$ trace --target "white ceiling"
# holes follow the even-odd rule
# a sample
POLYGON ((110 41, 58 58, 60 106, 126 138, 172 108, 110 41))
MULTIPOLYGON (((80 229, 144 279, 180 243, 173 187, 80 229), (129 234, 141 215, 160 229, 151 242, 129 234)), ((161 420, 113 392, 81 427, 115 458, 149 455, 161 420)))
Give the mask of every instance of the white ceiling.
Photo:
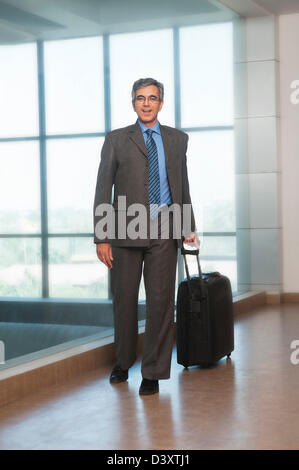
POLYGON ((106 32, 113 33, 169 27, 180 24, 189 24, 230 19, 235 16, 234 12, 217 0, 69 0, 0 0, 0 44, 24 42, 39 39, 59 39, 73 37, 88 36, 101 34, 106 32))
POLYGON ((47 40, 97 35, 105 33, 116 33, 170 27, 177 25, 185 25, 226 20, 235 17, 234 12, 242 16, 264 16, 270 14, 279 14, 299 12, 299 0, 0 0, 0 44, 11 44, 32 41, 39 39, 47 40))
POLYGON ((280 14, 299 13, 299 0, 219 0, 224 4, 243 16, 263 16, 271 14, 280 14))
POLYGON ((283 14, 294 13, 299 12, 299 0, 254 0, 258 5, 262 7, 270 13, 277 14, 283 14))

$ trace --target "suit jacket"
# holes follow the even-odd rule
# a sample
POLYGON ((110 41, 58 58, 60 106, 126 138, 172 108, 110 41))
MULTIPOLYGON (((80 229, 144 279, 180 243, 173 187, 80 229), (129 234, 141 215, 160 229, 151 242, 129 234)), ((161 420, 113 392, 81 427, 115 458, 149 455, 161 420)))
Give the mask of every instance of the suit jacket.
MULTIPOLYGON (((109 132, 106 136, 102 149, 101 160, 98 173, 94 203, 94 243, 108 242, 115 246, 142 247, 149 245, 149 207, 148 184, 148 155, 141 129, 137 121, 135 124, 109 132), (118 212, 122 211, 122 216, 126 217, 126 227, 137 215, 131 216, 126 213, 128 206, 135 203, 143 204, 147 209, 147 237, 133 240, 123 235, 118 237, 118 212), (115 212, 115 238, 104 237, 98 238, 96 231, 96 226, 103 216, 96 215, 96 209, 98 205, 103 203, 112 204, 115 212), (118 196, 126 196, 126 207, 118 207, 118 196), (111 198, 113 184, 114 192, 113 201, 111 198)), ((161 133, 164 147, 168 180, 173 203, 179 204, 182 212, 183 204, 190 204, 191 210, 191 232, 195 231, 195 223, 189 190, 186 159, 186 154, 188 139, 188 135, 176 129, 160 124, 161 133)), ((178 247, 182 247, 182 238, 178 238, 177 243, 178 247)))

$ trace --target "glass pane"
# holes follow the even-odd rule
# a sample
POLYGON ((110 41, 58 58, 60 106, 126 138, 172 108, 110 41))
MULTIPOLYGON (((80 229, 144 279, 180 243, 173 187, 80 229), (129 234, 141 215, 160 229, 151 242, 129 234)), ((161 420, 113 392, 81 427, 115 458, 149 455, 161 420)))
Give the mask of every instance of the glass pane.
POLYGON ((45 86, 46 118, 47 134, 62 134, 104 131, 104 111, 103 76, 102 37, 88 38, 45 42, 45 86))
POLYGON ((97 175, 100 159, 100 153, 104 138, 83 138, 81 139, 66 139, 50 140, 47 142, 48 188, 48 225, 50 233, 93 233, 93 206, 97 175))
POLYGON ((224 275, 228 277, 231 283, 232 292, 237 294, 237 260, 207 260, 209 261, 203 260, 201 264, 203 272, 213 272, 217 271, 224 275))
POLYGON ((40 233, 40 180, 39 157, 39 145, 37 142, 27 141, 23 142, 0 142, 0 233, 40 233))
POLYGON ((140 78, 151 77, 163 83, 165 90, 165 100, 163 108, 159 115, 159 119, 162 124, 170 125, 174 125, 174 91, 173 68, 173 43, 172 30, 160 30, 156 31, 111 35, 110 40, 111 91, 111 116, 112 128, 116 128, 126 126, 136 121, 137 116, 133 110, 131 100, 131 90, 134 82, 140 78))
POLYGON ((28 44, 24 45, 0 45, 0 62, 1 66, 0 81, 0 137, 14 137, 33 136, 37 135, 39 131, 38 110, 37 60, 36 49, 36 44, 28 44))
POLYGON ((225 125, 232 125, 233 121, 233 58, 232 23, 222 23, 180 28, 180 57, 181 89, 181 127, 191 127, 225 125))
POLYGON ((12 238, 0 239, 0 296, 31 297, 39 297, 42 295, 41 280, 41 242, 39 238, 12 238))
POLYGON ((200 231, 225 232, 235 232, 235 183, 233 131, 206 131, 204 132, 193 132, 189 133, 190 138, 189 143, 187 160, 191 199, 193 203, 197 228, 200 231))
POLYGON ((98 259, 96 255, 96 246, 91 237, 85 238, 66 238, 49 238, 49 287, 50 297, 83 298, 95 298, 108 299, 108 268, 102 263, 98 259))
MULTIPOLYGON (((236 294, 238 289, 237 282, 237 260, 223 260, 219 259, 211 260, 205 260, 203 256, 200 253, 200 265, 202 273, 217 272, 228 277, 231 283, 232 292, 236 294)), ((198 269, 197 264, 196 257, 187 255, 188 268, 191 276, 195 274, 198 276, 198 269)))
POLYGON ((203 234, 200 238, 200 253, 201 257, 207 257, 217 259, 217 257, 229 257, 231 258, 236 257, 236 236, 206 236, 203 234))

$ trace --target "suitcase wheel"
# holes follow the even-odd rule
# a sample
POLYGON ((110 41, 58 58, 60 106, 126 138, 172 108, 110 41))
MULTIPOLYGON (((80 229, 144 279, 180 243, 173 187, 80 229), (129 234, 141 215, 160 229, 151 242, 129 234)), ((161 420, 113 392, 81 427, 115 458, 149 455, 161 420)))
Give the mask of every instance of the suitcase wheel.
POLYGON ((231 353, 227 354, 227 359, 230 359, 231 355, 231 353))

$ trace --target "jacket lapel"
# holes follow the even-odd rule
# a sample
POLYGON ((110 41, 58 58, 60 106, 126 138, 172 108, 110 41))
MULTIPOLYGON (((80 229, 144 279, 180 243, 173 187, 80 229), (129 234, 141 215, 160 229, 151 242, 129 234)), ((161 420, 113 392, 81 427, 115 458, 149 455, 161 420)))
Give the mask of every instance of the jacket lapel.
POLYGON ((171 132, 165 127, 160 124, 160 128, 161 132, 165 155, 166 165, 167 170, 171 169, 172 165, 172 156, 173 152, 172 147, 173 141, 171 132))
POLYGON ((138 123, 137 122, 129 128, 129 138, 134 142, 141 152, 142 156, 148 158, 147 154, 147 150, 145 144, 141 129, 138 123))

